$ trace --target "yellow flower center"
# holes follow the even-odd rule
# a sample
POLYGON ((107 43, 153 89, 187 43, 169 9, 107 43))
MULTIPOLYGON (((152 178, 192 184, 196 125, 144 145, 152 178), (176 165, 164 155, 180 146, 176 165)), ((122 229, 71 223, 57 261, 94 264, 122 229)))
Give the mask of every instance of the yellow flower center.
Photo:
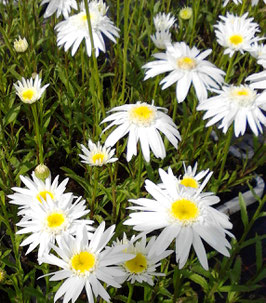
POLYGON ((155 116, 156 110, 150 106, 148 105, 137 105, 133 107, 132 108, 129 112, 129 118, 131 121, 139 126, 150 126, 153 122, 155 120, 155 116))
POLYGON ((23 101, 28 101, 33 100, 31 99, 35 96, 36 92, 34 89, 30 88, 26 89, 22 92, 22 94, 23 101))
POLYGON ((40 203, 42 203, 42 199, 46 201, 46 198, 48 194, 50 196, 52 200, 54 200, 54 196, 53 193, 52 193, 49 191, 44 190, 44 191, 39 192, 37 196, 36 197, 40 203))
POLYGON ((62 225, 65 221, 65 216, 63 214, 59 213, 53 213, 48 216, 47 217, 47 224, 49 228, 56 228, 62 225))
POLYGON ((241 35, 235 34, 237 35, 232 35, 229 39, 232 44, 236 46, 243 42, 243 40, 244 40, 242 35, 241 35))
POLYGON ((72 257, 70 263, 71 261, 72 270, 73 268, 76 272, 84 274, 85 273, 92 270, 95 264, 95 257, 93 254, 86 251, 83 251, 78 254, 77 254, 72 257))
POLYGON ((199 210, 195 202, 185 199, 179 199, 181 200, 177 200, 172 203, 170 213, 174 218, 179 220, 180 221, 185 225, 188 223, 195 221, 199 214, 199 210))
POLYGON ((184 178, 180 181, 180 185, 181 184, 184 186, 188 187, 197 188, 199 187, 198 183, 194 178, 190 177, 182 177, 184 178))
POLYGON ((147 261, 146 257, 142 254, 141 253, 137 253, 136 257, 132 259, 125 262, 125 266, 126 268, 129 272, 137 274, 142 272, 147 269, 147 261))
POLYGON ((100 153, 96 153, 96 154, 92 156, 92 160, 94 164, 101 164, 103 163, 104 155, 105 154, 100 153))
POLYGON ((195 68, 196 66, 196 60, 192 58, 188 57, 182 57, 178 59, 177 60, 177 65, 180 69, 187 70, 191 70, 195 68))
POLYGON ((231 94, 231 99, 239 105, 245 107, 252 105, 254 101, 256 98, 256 92, 246 87, 236 87, 232 89, 231 94))

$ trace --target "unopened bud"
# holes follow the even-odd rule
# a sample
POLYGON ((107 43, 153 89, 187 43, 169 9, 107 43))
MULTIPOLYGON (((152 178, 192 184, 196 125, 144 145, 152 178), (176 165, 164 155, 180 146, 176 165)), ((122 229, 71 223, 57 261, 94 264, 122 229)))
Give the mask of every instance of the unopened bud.
POLYGON ((26 39, 27 38, 23 38, 23 40, 19 35, 19 38, 14 41, 14 47, 17 53, 18 52, 24 52, 26 51, 28 47, 28 43, 26 39))
POLYGON ((50 172, 49 168, 45 165, 44 164, 40 164, 35 168, 34 172, 36 177, 43 181, 50 176, 50 172))
POLYGON ((0 282, 2 285, 5 280, 6 276, 6 271, 4 269, 0 268, 0 282))
POLYGON ((184 8, 180 10, 179 15, 180 18, 184 20, 187 20, 191 18, 192 16, 192 12, 193 14, 192 8, 188 7, 184 7, 184 8))

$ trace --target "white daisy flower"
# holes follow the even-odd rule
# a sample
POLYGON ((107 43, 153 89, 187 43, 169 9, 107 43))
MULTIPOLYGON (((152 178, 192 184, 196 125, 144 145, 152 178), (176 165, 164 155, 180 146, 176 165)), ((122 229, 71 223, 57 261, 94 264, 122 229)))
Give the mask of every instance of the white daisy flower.
MULTIPOLYGON (((196 190, 202 191, 208 182, 212 175, 212 172, 209 172, 209 169, 200 171, 196 175, 197 167, 197 161, 192 169, 191 165, 186 168, 184 161, 183 163, 184 171, 185 171, 184 175, 178 178, 174 175, 172 170, 170 166, 168 169, 168 173, 175 181, 176 179, 176 185, 179 186, 181 185, 188 188, 196 190), (204 178, 205 176, 205 178, 201 183, 200 180, 204 178)), ((157 185, 162 189, 166 189, 163 186, 163 182, 157 185)))
POLYGON ((170 28, 172 27, 176 20, 172 15, 171 17, 171 13, 166 14, 164 13, 158 13, 153 19, 156 31, 158 32, 169 31, 170 28))
POLYGON ((56 15, 57 19, 60 15, 63 15, 65 19, 67 19, 72 8, 76 10, 78 9, 76 0, 42 0, 41 5, 48 3, 48 5, 45 12, 44 17, 47 18, 54 14, 56 11, 56 15))
MULTIPOLYGON (((254 6, 258 4, 259 0, 252 0, 252 6, 254 6)), ((263 0, 264 4, 266 4, 266 0, 263 0)))
MULTIPOLYGON (((85 39, 86 49, 88 56, 90 57, 92 53, 92 46, 90 38, 87 17, 84 4, 83 2, 81 5, 81 12, 68 18, 68 19, 59 23, 54 27, 57 32, 57 43, 59 47, 64 45, 64 50, 66 51, 72 46, 71 54, 73 57, 83 39, 85 39)), ((106 14, 108 9, 105 4, 102 0, 95 0, 89 2, 90 21, 91 21, 93 40, 96 58, 98 56, 100 51, 106 52, 105 44, 103 34, 115 43, 116 43, 115 37, 119 37, 119 29, 115 27, 113 23, 106 14)))
POLYGON ((54 302, 58 300, 61 296, 64 296, 64 303, 68 303, 71 299, 72 303, 76 301, 85 286, 86 293, 89 303, 93 303, 98 296, 102 297, 105 301, 110 302, 110 296, 102 285, 100 281, 117 288, 121 287, 117 280, 124 276, 124 272, 117 266, 113 266, 132 258, 132 255, 122 253, 121 247, 117 247, 112 249, 106 247, 114 233, 115 226, 113 225, 104 232, 105 224, 103 221, 93 234, 89 242, 88 234, 86 228, 81 229, 77 234, 76 239, 71 236, 67 236, 58 243, 59 247, 52 247, 59 257, 51 254, 42 258, 43 262, 61 267, 63 269, 53 273, 54 275, 49 279, 52 281, 59 281, 66 279, 57 291, 54 298, 54 302))
POLYGON ((158 53, 153 56, 159 60, 156 60, 146 64, 142 67, 146 69, 144 81, 145 80, 166 72, 171 72, 159 83, 163 85, 161 89, 165 89, 175 83, 176 83, 176 94, 178 102, 183 102, 187 95, 192 82, 198 98, 201 101, 207 98, 207 89, 214 88, 219 88, 223 82, 225 73, 207 60, 203 60, 213 51, 209 49, 201 53, 196 47, 191 48, 184 42, 177 43, 167 45, 166 53, 158 53))
MULTIPOLYGON (((187 168, 184 162, 183 163, 184 171, 185 171, 184 175, 179 177, 178 180, 178 184, 180 184, 183 186, 191 188, 202 191, 203 189, 206 185, 212 175, 212 172, 209 172, 209 169, 203 170, 197 173, 197 161, 193 167, 189 165, 187 168), (203 182, 199 181, 204 178, 205 177, 206 177, 203 182)), ((172 171, 170 167, 169 168, 167 173, 171 175, 175 178, 172 171)))
POLYGON ((258 136, 259 132, 263 133, 263 129, 260 124, 266 125, 266 118, 261 110, 266 110, 266 91, 260 94, 250 86, 245 85, 236 86, 232 85, 228 87, 223 86, 221 91, 217 91, 218 95, 208 99, 201 103, 197 108, 197 110, 204 110, 208 111, 204 114, 203 119, 212 118, 206 125, 207 127, 216 123, 220 120, 222 120, 218 128, 222 128, 224 133, 226 133, 230 125, 234 122, 234 131, 236 137, 245 133, 247 121, 254 135, 258 136))
POLYGON ((177 148, 178 140, 182 139, 172 119, 166 114, 167 109, 160 107, 155 107, 152 101, 152 105, 139 101, 135 104, 128 104, 116 107, 110 110, 110 112, 115 112, 101 122, 102 123, 113 121, 110 125, 103 130, 104 132, 113 126, 118 125, 118 127, 107 137, 105 144, 107 146, 113 146, 117 141, 128 133, 129 133, 127 148, 127 161, 129 162, 133 155, 137 155, 137 142, 140 141, 140 144, 145 161, 150 162, 150 149, 152 150, 156 158, 160 158, 163 159, 166 155, 165 147, 160 134, 159 131, 163 133, 174 147, 177 148))
POLYGON ((90 140, 89 139, 88 144, 89 149, 88 149, 82 144, 81 143, 81 147, 83 154, 79 154, 79 156, 83 159, 81 162, 85 163, 91 166, 102 166, 108 163, 112 163, 118 160, 118 158, 112 158, 115 153, 115 149, 108 148, 107 149, 105 145, 103 146, 102 147, 98 141, 97 145, 95 144, 90 140))
POLYGON ((150 36, 150 37, 155 45, 158 49, 166 49, 166 47, 170 42, 171 44, 171 33, 168 31, 157 31, 155 34, 150 36))
POLYGON ((15 39, 13 44, 16 51, 17 52, 21 53, 26 51, 28 48, 28 43, 25 37, 22 39, 19 35, 18 39, 15 39))
POLYGON ((251 81, 250 87, 252 87, 254 89, 261 89, 266 90, 266 70, 263 71, 258 73, 250 74, 246 79, 246 81, 251 81))
POLYGON ((251 47, 249 51, 251 55, 252 56, 257 59, 257 63, 263 66, 264 69, 266 69, 266 45, 264 44, 258 44, 256 41, 255 43, 251 45, 251 47))
POLYGON ((176 186, 176 179, 161 169, 158 170, 165 189, 162 189, 149 180, 146 180, 145 185, 146 189, 153 199, 142 198, 135 200, 129 200, 137 206, 128 207, 133 210, 139 210, 139 212, 131 213, 129 219, 124 222, 125 225, 135 226, 133 228, 138 231, 149 232, 163 228, 163 230, 156 240, 157 246, 152 248, 159 253, 165 250, 175 238, 176 240, 176 260, 179 264, 179 268, 183 267, 187 260, 191 246, 193 246, 200 263, 207 271, 208 267, 207 256, 201 238, 216 250, 226 256, 229 256, 228 248, 232 247, 226 238, 226 234, 231 234, 225 229, 231 229, 232 225, 229 221, 227 216, 210 206, 219 202, 219 198, 211 193, 203 193, 183 187, 176 186))
POLYGON ((247 18, 249 13, 247 13, 240 17, 229 13, 227 13, 226 17, 220 16, 221 21, 217 22, 219 23, 213 26, 216 28, 215 33, 217 38, 217 42, 222 46, 225 47, 224 54, 229 54, 230 57, 232 57, 235 51, 240 51, 242 54, 250 49, 251 44, 261 39, 261 38, 255 36, 256 33, 260 31, 258 23, 252 22, 253 18, 247 18))
POLYGON ((68 179, 67 178, 59 184, 58 183, 59 176, 56 177, 52 183, 51 174, 43 181, 36 177, 35 173, 33 171, 32 176, 32 180, 28 177, 20 176, 21 181, 25 184, 26 188, 16 187, 11 188, 15 193, 7 196, 11 199, 10 203, 15 204, 19 206, 21 210, 18 214, 22 216, 25 212, 25 210, 31 207, 36 204, 42 204, 43 202, 47 202, 48 197, 55 201, 62 201, 62 203, 72 195, 72 193, 64 193, 68 179))
POLYGON ((66 234, 75 234, 79 225, 82 224, 86 224, 86 230, 91 232, 94 228, 89 225, 94 222, 90 220, 82 220, 78 219, 89 213, 89 210, 86 210, 86 200, 81 200, 80 196, 73 204, 73 196, 69 196, 62 204, 61 201, 53 200, 48 195, 45 203, 37 203, 32 205, 29 209, 25 211, 25 217, 16 225, 23 228, 16 233, 18 234, 33 233, 20 244, 22 246, 30 245, 26 253, 27 254, 37 247, 39 244, 38 258, 42 258, 45 253, 49 253, 51 246, 56 241, 60 241, 60 238, 66 234))
POLYGON ((26 80, 26 79, 22 77, 22 81, 18 81, 16 85, 15 83, 14 86, 16 90, 16 94, 18 95, 22 102, 26 103, 31 104, 35 102, 40 99, 42 95, 45 91, 49 84, 47 84, 42 87, 41 86, 41 79, 39 79, 38 73, 35 79, 31 78, 26 80))
MULTIPOLYGON (((152 237, 149 241, 147 245, 146 241, 146 237, 144 234, 139 241, 136 242, 137 238, 132 238, 129 242, 124 233, 124 237, 122 242, 126 247, 123 252, 126 254, 130 254, 134 257, 120 265, 125 274, 122 279, 123 283, 126 281, 130 281, 133 285, 136 281, 140 283, 145 282, 152 286, 154 285, 153 276, 164 276, 164 274, 156 272, 156 268, 162 264, 159 261, 169 256, 173 251, 171 250, 162 251, 159 255, 154 248, 157 245, 155 237, 152 237)), ((119 240, 114 246, 121 243, 119 240)))
MULTIPOLYGON (((232 1, 236 4, 238 4, 242 3, 242 0, 234 0, 232 1)), ((230 0, 224 0, 223 7, 224 7, 228 4, 230 0)))

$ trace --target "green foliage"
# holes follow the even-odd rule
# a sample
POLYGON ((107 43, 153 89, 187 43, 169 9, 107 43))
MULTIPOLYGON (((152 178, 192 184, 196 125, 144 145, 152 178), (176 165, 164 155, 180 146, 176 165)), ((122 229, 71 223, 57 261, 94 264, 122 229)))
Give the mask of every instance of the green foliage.
MULTIPOLYGON (((37 279, 42 276, 58 269, 44 264, 38 265, 35 252, 25 255, 26 250, 19 246, 26 236, 17 234, 18 208, 8 203, 7 195, 12 194, 12 187, 21 186, 20 175, 29 175, 43 156, 45 163, 50 169, 54 178, 57 174, 71 178, 68 190, 84 197, 90 209, 90 218, 99 223, 105 220, 108 225, 117 224, 116 236, 121 238, 122 233, 130 231, 122 224, 128 215, 129 200, 147 196, 144 184, 146 179, 159 183, 158 168, 166 169, 170 166, 177 177, 183 173, 182 161, 191 166, 197 161, 199 171, 209 168, 213 175, 205 190, 219 194, 231 191, 234 186, 249 183, 256 171, 265 165, 265 145, 260 138, 254 137, 254 156, 249 160, 246 154, 240 159, 234 159, 232 155, 225 153, 225 148, 231 141, 215 126, 207 128, 202 113, 196 111, 197 101, 195 92, 192 88, 183 104, 177 104, 174 85, 163 91, 159 83, 163 77, 158 76, 152 80, 143 81, 144 75, 143 65, 152 60, 152 55, 157 52, 149 36, 154 33, 153 18, 159 12, 172 12, 180 24, 172 30, 173 41, 183 41, 202 50, 209 48, 213 50, 208 60, 227 72, 228 83, 240 83, 247 75, 258 71, 253 58, 238 54, 230 70, 228 56, 223 56, 223 50, 216 42, 213 26, 220 15, 225 13, 221 1, 186 1, 193 9, 193 18, 186 22, 178 17, 181 1, 162 0, 158 1, 133 1, 107 0, 110 17, 120 29, 120 37, 115 44, 107 45, 107 53, 101 53, 96 62, 87 57, 84 42, 74 56, 57 47, 54 26, 60 21, 54 16, 44 20, 39 0, 19 1, 17 5, 11 1, 5 6, 0 2, 0 96, 0 200, 1 204, 0 217, 0 268, 7 272, 6 279, 0 283, 0 291, 6 294, 10 302, 23 303, 50 303, 61 284, 50 281, 48 277, 37 279), (86 144, 89 137, 94 142, 104 142, 109 132, 101 133, 105 126, 100 123, 111 108, 140 100, 150 102, 153 98, 156 106, 164 106, 177 125, 182 137, 177 151, 166 139, 167 154, 163 162, 152 155, 150 163, 144 163, 139 155, 127 163, 125 157, 127 139, 122 138, 116 146, 116 155, 120 159, 109 167, 90 167, 80 162, 80 144, 86 144), (32 105, 22 103, 16 95, 13 84, 22 77, 28 79, 36 72, 42 77, 42 83, 50 85, 41 99, 36 104, 36 112, 32 111, 32 105), (30 46, 25 53, 16 53, 12 44, 19 35, 26 38, 30 46), (211 135, 213 130, 218 140, 211 135)), ((217 301, 246 303, 251 302, 247 293, 254 292, 261 287, 261 281, 266 278, 262 247, 262 241, 266 239, 266 235, 258 235, 249 239, 249 232, 256 220, 266 215, 262 210, 266 199, 258 197, 250 186, 259 205, 254 215, 249 214, 243 196, 239 192, 239 199, 243 229, 243 237, 232 241, 231 257, 222 259, 212 252, 207 254, 212 265, 210 271, 205 271, 200 265, 196 257, 191 257, 183 269, 179 270, 174 259, 162 260, 162 271, 166 275, 155 278, 153 287, 147 284, 136 284, 130 302, 209 303, 217 301), (243 264, 240 251, 249 246, 254 248, 256 256, 256 273, 247 281, 242 280, 243 264), (139 290, 143 297, 137 297, 139 290)), ((244 8, 265 29, 264 11, 261 4, 253 8, 244 0, 244 8)), ((129 302, 128 294, 131 286, 124 285, 121 289, 108 288, 114 302, 129 302)), ((231 4, 227 7, 239 14, 242 7, 231 4)), ((251 298, 254 303, 265 302, 259 298, 251 298)), ((243 138, 232 141, 239 144, 243 138)), ((76 302, 86 302, 81 298, 76 302)))

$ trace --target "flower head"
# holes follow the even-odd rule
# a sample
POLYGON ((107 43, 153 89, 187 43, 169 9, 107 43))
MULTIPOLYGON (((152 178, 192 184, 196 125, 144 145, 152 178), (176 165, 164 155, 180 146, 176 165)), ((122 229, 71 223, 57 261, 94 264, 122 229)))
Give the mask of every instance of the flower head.
POLYGON ((171 17, 171 13, 166 14, 164 13, 158 13, 154 18, 154 23, 156 30, 156 31, 160 32, 167 31, 172 27, 176 20, 172 15, 171 17))
POLYGON ((263 66, 264 69, 266 69, 266 45, 264 44, 259 44, 256 42, 252 44, 249 51, 251 55, 252 56, 257 59, 257 63, 263 66))
POLYGON ((28 237, 20 244, 21 246, 30 245, 26 253, 26 254, 30 252, 39 245, 38 258, 41 259, 44 254, 49 252, 55 241, 59 241, 64 235, 75 234, 77 230, 78 226, 82 224, 86 226, 87 231, 92 231, 93 229, 90 225, 94 222, 90 220, 82 220, 78 219, 89 213, 89 210, 86 210, 86 201, 79 198, 73 203, 73 196, 68 196, 68 198, 64 200, 64 204, 62 201, 52 200, 50 196, 47 196, 45 203, 37 203, 30 206, 32 207, 25 211, 25 215, 19 223, 16 225, 23 228, 16 233, 19 234, 31 233, 32 234, 28 237))
POLYGON ((76 10, 78 9, 76 0, 42 0, 41 5, 48 3, 48 5, 45 12, 44 17, 47 18, 54 14, 56 11, 56 15, 57 19, 60 15, 63 15, 65 19, 67 19, 72 8, 76 10))
POLYGON ((229 256, 228 249, 231 247, 226 238, 226 229, 230 229, 233 225, 228 221, 228 217, 210 206, 219 202, 219 198, 211 193, 203 193, 184 187, 177 186, 175 178, 159 168, 159 173, 163 184, 163 188, 146 179, 145 186, 146 189, 153 199, 148 199, 142 198, 135 200, 129 200, 135 205, 128 208, 139 211, 130 214, 130 218, 123 223, 126 225, 132 225, 135 230, 140 231, 149 232, 163 228, 163 230, 156 240, 157 245, 153 248, 158 253, 164 251, 175 238, 176 240, 176 261, 179 262, 179 268, 182 268, 186 262, 192 245, 201 264, 206 269, 208 269, 208 265, 206 253, 201 238, 205 240, 212 247, 225 256, 229 256))
POLYGON ((251 86, 245 85, 236 86, 232 85, 228 87, 222 87, 222 90, 217 91, 217 96, 208 99, 201 103, 197 108, 199 110, 205 110, 207 111, 203 117, 203 119, 211 118, 205 127, 207 127, 216 123, 220 120, 222 120, 218 128, 222 128, 224 133, 226 133, 230 125, 234 122, 234 128, 235 136, 243 135, 246 130, 246 124, 248 123, 251 129, 256 136, 264 131, 263 130, 260 124, 266 125, 266 119, 261 110, 266 110, 266 92, 258 93, 251 86))
POLYGON ((28 43, 25 37, 22 39, 19 35, 19 38, 14 41, 14 47, 17 53, 18 52, 24 52, 26 51, 28 47, 28 43))
POLYGON ((137 154, 137 143, 139 140, 145 161, 150 162, 150 149, 154 152, 155 157, 163 159, 166 155, 164 144, 158 130, 165 134, 165 135, 175 148, 177 148, 178 140, 182 140, 176 126, 171 118, 166 114, 167 110, 165 108, 155 107, 152 103, 151 105, 144 102, 139 101, 135 104, 129 104, 116 107, 110 110, 110 112, 115 112, 101 122, 102 123, 113 121, 110 125, 103 130, 103 132, 115 125, 119 126, 107 137, 105 144, 107 146, 113 146, 117 141, 128 133, 129 133, 127 148, 127 161, 131 160, 132 156, 137 154))
POLYGON ((64 303, 75 302, 85 286, 86 291, 89 303, 95 302, 94 297, 102 297, 105 301, 110 302, 110 296, 102 285, 100 281, 117 288, 122 286, 116 281, 124 276, 124 272, 116 265, 133 257, 123 253, 121 247, 111 248, 107 248, 107 244, 113 235, 115 226, 111 226, 105 231, 105 224, 103 221, 93 234, 89 241, 87 229, 82 226, 77 233, 75 238, 68 234, 58 243, 59 247, 53 247, 59 257, 51 254, 47 255, 42 258, 43 262, 61 267, 63 269, 53 273, 51 280, 58 281, 65 280, 56 293, 54 299, 54 301, 64 295, 64 303))
POLYGON ((179 13, 179 17, 184 20, 189 20, 192 16, 193 12, 191 7, 185 7, 181 9, 179 13))
POLYGON ((146 69, 144 81, 145 80, 166 72, 170 73, 159 83, 163 85, 161 89, 165 89, 175 83, 176 83, 176 94, 178 102, 182 102, 186 97, 192 82, 196 91, 197 97, 201 101, 207 98, 207 89, 214 88, 219 88, 219 86, 223 81, 224 72, 216 67, 215 65, 204 59, 211 53, 210 49, 205 51, 200 54, 200 51, 195 47, 191 48, 184 42, 177 43, 167 45, 166 53, 158 53, 153 56, 159 60, 147 63, 142 67, 146 69))
POLYGON ((155 34, 150 36, 153 42, 158 49, 165 49, 170 42, 171 44, 171 33, 168 31, 157 31, 155 34))
POLYGON ((112 158, 115 152, 115 150, 110 148, 106 148, 106 146, 101 146, 99 142, 96 144, 98 145, 94 144, 90 139, 88 142, 89 151, 84 145, 81 144, 81 148, 83 153, 78 155, 83 159, 81 162, 88 164, 92 166, 102 166, 108 163, 112 163, 118 160, 118 158, 112 158))
POLYGON ((42 95, 45 91, 49 84, 47 84, 42 87, 41 86, 41 79, 39 79, 38 73, 34 80, 31 78, 28 80, 22 77, 22 81, 18 81, 16 85, 15 83, 14 86, 16 90, 16 94, 18 95, 22 102, 26 103, 31 104, 35 102, 40 99, 42 95))
MULTIPOLYGON (((147 244, 146 241, 146 235, 142 236, 140 240, 136 241, 138 239, 134 237, 130 240, 127 239, 125 235, 124 236, 122 243, 126 245, 126 248, 124 249, 124 253, 133 255, 134 257, 120 265, 125 274, 123 280, 123 281, 130 281, 132 284, 136 282, 142 283, 145 282, 151 285, 154 285, 153 278, 155 276, 161 276, 165 274, 156 272, 156 268, 162 264, 159 261, 165 258, 173 252, 172 250, 163 251, 159 255, 154 248, 157 245, 155 236, 151 238, 147 244)), ((121 243, 119 242, 113 246, 119 245, 121 243)))
POLYGON ((44 164, 40 164, 35 168, 34 172, 36 177, 43 181, 49 177, 51 173, 50 172, 49 168, 45 165, 44 164))
POLYGON ((254 89, 261 89, 266 90, 266 70, 263 71, 258 73, 256 73, 252 74, 247 77, 246 80, 251 82, 250 87, 254 89))
POLYGON ((26 185, 26 188, 16 187, 11 188, 15 193, 8 196, 11 200, 10 203, 20 206, 21 210, 18 214, 20 215, 24 213, 26 209, 31 208, 32 205, 37 204, 41 204, 47 201, 48 197, 53 200, 60 201, 64 202, 65 199, 69 199, 72 193, 64 193, 68 179, 68 178, 64 180, 61 184, 58 184, 59 175, 56 177, 53 182, 50 174, 45 180, 38 179, 33 171, 32 175, 32 179, 28 178, 29 177, 20 176, 21 181, 26 185))
POLYGON ((217 38, 217 42, 222 46, 225 47, 224 54, 228 54, 231 58, 235 51, 239 51, 243 54, 244 52, 249 50, 251 44, 261 39, 255 36, 255 34, 260 31, 258 23, 252 22, 254 18, 248 18, 248 12, 242 16, 235 16, 229 13, 227 13, 226 17, 220 16, 221 21, 217 22, 219 23, 213 26, 216 28, 215 33, 217 38))
MULTIPOLYGON (((57 37, 57 42, 58 46, 64 45, 65 52, 72 46, 71 54, 74 56, 82 40, 85 39, 86 48, 88 56, 91 56, 92 52, 92 45, 89 32, 87 17, 84 4, 83 2, 81 5, 81 12, 70 17, 66 20, 59 23, 55 26, 55 30, 58 32, 57 37)), ((106 52, 105 44, 103 34, 115 43, 116 43, 115 37, 119 37, 119 30, 107 16, 106 13, 108 9, 105 4, 102 0, 94 0, 89 2, 90 22, 91 22, 93 39, 96 57, 98 56, 100 50, 106 52)))

